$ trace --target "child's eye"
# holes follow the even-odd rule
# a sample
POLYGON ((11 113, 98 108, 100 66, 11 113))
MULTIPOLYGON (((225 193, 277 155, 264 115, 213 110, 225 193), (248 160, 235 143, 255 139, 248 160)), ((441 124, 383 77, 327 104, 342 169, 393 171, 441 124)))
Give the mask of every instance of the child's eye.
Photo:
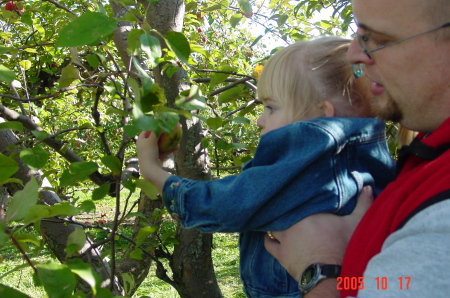
POLYGON ((273 110, 273 107, 271 106, 265 105, 264 108, 270 112, 274 111, 273 110))

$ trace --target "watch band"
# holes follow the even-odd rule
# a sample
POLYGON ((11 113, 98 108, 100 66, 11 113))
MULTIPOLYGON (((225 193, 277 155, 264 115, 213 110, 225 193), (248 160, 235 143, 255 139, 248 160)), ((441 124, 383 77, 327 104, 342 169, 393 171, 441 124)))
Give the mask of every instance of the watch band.
POLYGON ((327 278, 336 278, 340 276, 341 269, 341 265, 322 264, 314 263, 307 267, 302 274, 298 283, 299 289, 303 294, 305 294, 312 290, 318 283, 327 278))

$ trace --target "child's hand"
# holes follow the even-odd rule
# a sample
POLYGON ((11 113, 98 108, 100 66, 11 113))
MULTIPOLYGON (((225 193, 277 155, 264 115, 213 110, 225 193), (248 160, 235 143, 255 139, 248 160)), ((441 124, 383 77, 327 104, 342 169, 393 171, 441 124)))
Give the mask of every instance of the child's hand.
POLYGON ((144 164, 153 163, 160 164, 159 152, 158 145, 158 140, 155 134, 150 131, 142 131, 136 143, 139 162, 144 164))
POLYGON ((162 193, 162 189, 166 180, 167 180, 170 174, 162 169, 161 160, 168 156, 172 152, 176 150, 176 149, 170 152, 160 153, 158 146, 158 140, 155 134, 151 132, 145 132, 145 131, 140 134, 138 139, 136 143, 139 165, 139 169, 143 178, 155 185, 158 189, 160 193, 162 193))

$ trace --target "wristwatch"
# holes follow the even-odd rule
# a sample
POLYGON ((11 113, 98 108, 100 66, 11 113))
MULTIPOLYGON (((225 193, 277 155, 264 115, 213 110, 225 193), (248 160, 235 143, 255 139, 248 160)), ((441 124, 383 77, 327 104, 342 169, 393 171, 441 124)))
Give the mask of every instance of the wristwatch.
POLYGON ((306 268, 302 274, 298 283, 299 289, 303 294, 305 294, 312 290, 318 283, 327 278, 336 278, 340 276, 341 269, 341 265, 337 265, 321 264, 315 263, 310 265, 306 268))

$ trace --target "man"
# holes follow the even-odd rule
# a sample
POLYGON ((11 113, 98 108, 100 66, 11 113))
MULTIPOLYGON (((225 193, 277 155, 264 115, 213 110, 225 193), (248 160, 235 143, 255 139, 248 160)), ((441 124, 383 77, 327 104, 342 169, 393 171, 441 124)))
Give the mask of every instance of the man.
POLYGON ((371 206, 371 189, 364 188, 354 213, 344 218, 325 213, 312 215, 285 231, 272 233, 266 240, 266 248, 283 264, 293 277, 300 281, 299 285, 305 297, 448 297, 450 290, 450 171, 450 113, 450 4, 448 0, 352 0, 353 10, 358 26, 357 36, 352 43, 348 52, 349 61, 355 65, 362 64, 364 72, 372 82, 372 108, 381 119, 399 122, 407 128, 421 133, 403 153, 399 159, 399 175, 380 195, 371 206), (342 267, 339 278, 339 267, 342 263, 342 267))

